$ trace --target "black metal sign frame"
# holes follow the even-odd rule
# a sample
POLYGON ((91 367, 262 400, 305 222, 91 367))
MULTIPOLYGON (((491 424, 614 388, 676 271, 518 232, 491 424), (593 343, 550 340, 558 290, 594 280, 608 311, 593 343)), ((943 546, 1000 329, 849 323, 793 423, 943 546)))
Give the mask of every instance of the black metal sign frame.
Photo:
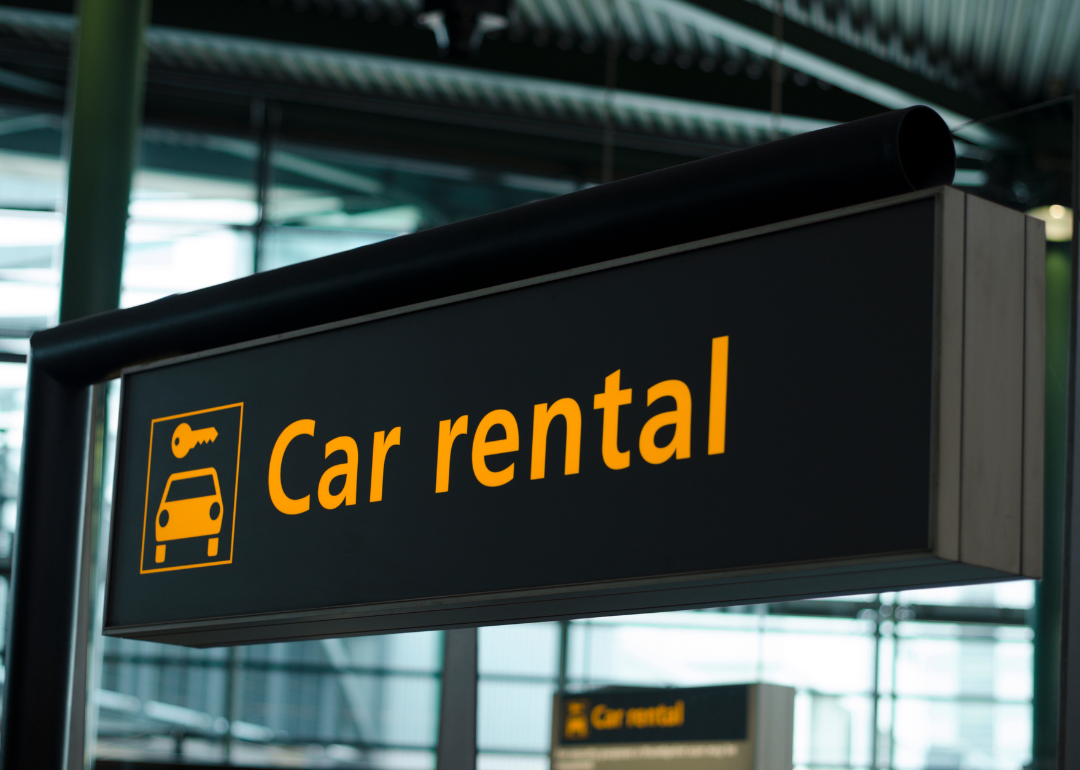
MULTIPOLYGON (((1026 220, 951 190, 911 195, 677 247, 329 325, 132 369, 125 373, 125 410, 136 392, 144 405, 121 432, 116 495, 119 506, 114 525, 105 633, 199 646, 476 625, 775 600, 794 597, 1001 579, 1011 576, 1037 575, 1041 561, 1041 487, 1030 482, 1041 475, 1041 421, 1030 416, 1042 413, 1033 393, 1041 388, 1040 325, 1024 319, 1041 317, 1041 304, 1035 300, 1039 273, 1028 268, 1040 264, 1035 225, 1028 234, 1026 220), (165 474, 152 481, 153 469, 171 461, 167 439, 182 441, 195 448, 196 437, 211 428, 199 421, 206 415, 183 416, 193 411, 246 400, 243 389, 207 388, 199 384, 210 380, 242 382, 247 361, 260 382, 289 360, 304 362, 300 369, 317 377, 321 372, 317 359, 306 360, 299 351, 316 344, 324 357, 334 358, 334 351, 367 344, 364 340, 399 319, 423 325, 418 319, 474 336, 497 318, 522 339, 523 346, 543 357, 543 334, 528 338, 526 321, 514 321, 515 306, 524 305, 527 313, 552 301, 549 295, 570 296, 579 286, 580 301, 562 306, 546 321, 562 341, 570 330, 598 325, 587 302, 611 281, 616 294, 634 296, 635 287, 656 285, 666 278, 656 271, 677 263, 696 263, 700 273, 687 272, 682 283, 705 282, 709 268, 714 279, 720 254, 743 252, 767 256, 770 242, 788 253, 813 243, 813 233, 834 230, 821 248, 843 251, 844 236, 835 229, 849 227, 852 240, 864 242, 883 227, 899 235, 896 225, 888 224, 891 212, 911 211, 921 204, 926 211, 917 220, 925 230, 923 312, 904 305, 912 296, 912 286, 894 306, 886 302, 883 288, 879 310, 889 310, 894 331, 911 324, 926 323, 923 341, 912 350, 911 376, 920 377, 907 392, 921 394, 909 405, 867 401, 866 408, 884 421, 886 413, 898 422, 892 428, 883 423, 879 429, 899 440, 905 424, 919 426, 909 439, 922 448, 888 457, 889 463, 914 463, 914 471, 903 477, 876 473, 874 462, 860 467, 860 449, 887 455, 889 448, 872 449, 876 430, 852 401, 839 431, 855 436, 861 420, 867 435, 851 444, 807 478, 832 478, 839 487, 795 493, 788 505, 807 499, 844 498, 843 486, 864 478, 876 489, 894 488, 901 497, 865 500, 866 510, 849 507, 847 518, 826 510, 814 511, 820 525, 820 538, 808 531, 794 539, 798 547, 785 550, 776 537, 786 527, 798 531, 799 521, 756 516, 748 509, 739 512, 741 519, 760 520, 760 533, 742 520, 726 519, 726 528, 751 553, 760 544, 772 543, 772 557, 708 559, 708 547, 695 557, 694 539, 722 539, 725 533, 682 513, 689 500, 708 494, 708 484, 723 464, 706 465, 714 451, 705 442, 706 423, 700 421, 694 458, 680 464, 682 497, 675 496, 668 515, 685 537, 666 538, 661 530, 639 529, 638 537, 623 537, 618 530, 604 534, 586 527, 585 544, 605 538, 627 552, 638 553, 639 571, 610 566, 590 572, 581 568, 587 549, 564 547, 564 552, 582 550, 581 557, 545 571, 541 565, 529 572, 530 550, 513 552, 514 542, 540 543, 573 525, 573 505, 565 522, 550 521, 548 527, 505 527, 501 538, 469 535, 469 527, 498 531, 500 511, 529 511, 537 486, 521 481, 503 488, 503 508, 486 509, 494 496, 476 484, 472 498, 465 492, 441 497, 463 501, 463 507, 438 509, 464 529, 440 529, 439 541, 425 545, 413 532, 427 528, 411 518, 437 500, 428 490, 412 495, 399 509, 385 501, 378 504, 401 522, 400 531, 378 526, 380 540, 356 551, 358 562, 379 560, 376 549, 394 548, 420 565, 433 565, 431 575, 420 574, 406 590, 365 591, 379 576, 350 562, 347 542, 362 544, 368 534, 340 518, 329 530, 309 518, 307 531, 295 527, 301 517, 287 515, 306 511, 315 495, 312 488, 301 509, 287 510, 287 502, 272 502, 275 461, 280 485, 282 455, 295 437, 314 434, 316 421, 302 419, 319 406, 305 400, 293 378, 284 377, 286 394, 275 401, 264 393, 262 417, 274 411, 272 431, 256 439, 255 407, 248 403, 246 418, 252 427, 245 435, 244 478, 255 479, 265 500, 239 515, 261 516, 262 528, 276 534, 263 540, 248 526, 246 537, 266 552, 313 538, 307 545, 314 556, 297 555, 293 571, 281 564, 287 553, 260 565, 249 555, 247 561, 214 571, 176 571, 185 565, 205 563, 205 552, 192 562, 188 556, 166 557, 166 548, 185 547, 183 542, 172 540, 158 518, 156 537, 154 519, 166 508, 165 474), (157 433, 164 459, 136 478, 122 470, 130 465, 146 467, 147 427, 160 421, 164 431, 157 433), (980 280, 992 286, 985 309, 967 287, 980 280), (456 326, 455 315, 468 315, 475 308, 491 307, 494 314, 456 326), (990 493, 979 480, 988 469, 1004 480, 990 493), (200 395, 203 400, 156 398, 155 393, 167 391, 200 395), (657 542, 652 567, 641 537, 657 542), (618 280, 636 271, 642 273, 641 284, 618 280), (325 568, 324 578, 312 577, 310 587, 295 585, 325 568), (987 234, 985 238, 967 232, 969 222, 987 234), (263 481, 269 464, 271 480, 268 498, 263 481), (299 353, 268 358, 270 349, 299 353), (156 566, 148 556, 156 547, 162 559, 156 566), (300 413, 281 407, 296 399, 300 413), (197 611, 185 596, 201 596, 197 611), (887 514, 891 502, 907 513, 887 514), (249 587, 256 585, 266 587, 265 597, 249 587), (555 315, 569 326, 561 333, 555 315), (126 501, 139 498, 134 508, 125 508, 126 501), (357 588, 338 591, 336 582, 357 588), (908 523, 892 531, 890 521, 908 523), (229 588, 230 579, 247 588, 229 588), (1032 283, 1031 296, 1025 294, 1026 283, 1032 283), (485 559, 490 569, 476 570, 485 559), (693 469, 705 475, 693 481, 693 469), (232 579, 225 570, 239 570, 232 579), (141 553, 138 566, 130 559, 141 553), (338 339, 337 348, 325 340, 338 339), (877 519, 866 519, 872 509, 877 519), (680 566, 665 569, 667 562, 680 566), (163 572, 152 576, 136 573, 163 572)), ((755 341, 751 333, 742 335, 743 349, 770 346, 778 356, 816 353, 822 366, 833 371, 819 396, 830 415, 845 414, 843 405, 825 403, 830 397, 852 399, 854 392, 839 396, 846 383, 863 387, 879 378, 882 398, 893 392, 884 381, 899 376, 894 368, 874 374, 873 340, 848 340, 848 348, 829 360, 826 346, 815 352, 811 338, 791 339, 788 349, 783 341, 790 333, 755 341)), ((410 411, 402 405, 387 412, 388 423, 380 427, 384 447, 420 463, 419 455, 408 455, 416 444, 418 424, 405 424, 409 450, 402 445, 400 417, 410 411)), ((741 407, 754 413, 758 429, 784 444, 784 437, 797 444, 810 441, 810 434, 789 426, 791 413, 775 424, 764 419, 769 409, 747 403, 753 397, 743 389, 741 407)), ((605 469, 598 463, 594 472, 580 474, 578 492, 587 500, 617 500, 621 490, 603 481, 605 469)), ((756 464, 744 467, 728 483, 743 497, 770 484, 768 474, 761 476, 763 453, 756 464)), ((205 550, 207 538, 218 564, 226 560, 217 543, 228 544, 230 561, 232 538, 213 531, 191 540, 205 550)), ((434 457, 437 417, 458 417, 450 401, 428 416, 432 437, 426 453, 434 457)), ((513 403, 513 387, 505 377, 488 399, 509 398, 521 418, 527 402, 513 403)), ((788 276, 804 288, 813 287, 815 264, 824 269, 829 257, 822 250, 806 275, 788 276)), ((425 354, 423 331, 413 337, 391 338, 422 358, 425 354)), ((580 361, 601 346, 587 334, 581 351, 570 348, 569 359, 580 361)), ((371 391, 376 403, 392 402, 397 382, 383 383, 384 390, 371 391)), ((797 285, 774 287, 785 296, 798 321, 797 285)), ((851 326, 850 318, 831 318, 819 310, 817 320, 838 330, 851 326)), ((470 388, 447 371, 445 388, 460 395, 470 388)), ((701 346, 704 373, 711 334, 696 328, 701 346)), ((788 376, 789 368, 759 369, 757 379, 788 376)), ((629 311, 613 299, 598 304, 624 318, 629 311)), ((889 337, 887 357, 901 355, 903 339, 889 337)), ((438 393, 409 390, 413 400, 438 402, 438 393)), ((332 390, 313 388, 315 402, 334 401, 332 390)), ((432 372, 408 369, 410 382, 431 380, 432 372)), ((650 486, 626 486, 642 500, 650 500, 650 486)), ((405 485, 418 488, 429 483, 424 471, 405 485)), ((709 392, 703 378, 689 381, 695 393, 709 392)), ((227 509, 236 504, 224 485, 219 496, 227 509)), ((848 272, 862 255, 848 250, 845 268, 848 272)), ((597 402, 609 392, 630 393, 608 381, 597 402)), ((900 260, 892 271, 892 279, 902 281, 900 267, 914 269, 900 260)), ((525 372, 502 360, 506 377, 525 372)), ((825 422, 807 429, 819 436, 830 429, 825 422)), ((467 358, 466 371, 474 371, 484 363, 467 358)), ((568 506, 565 499, 558 503, 548 501, 546 511, 568 506)), ((790 473, 799 469, 780 461, 778 469, 790 473)), ((889 260, 880 277, 867 280, 889 280, 889 260)), ((446 420, 446 430, 469 429, 446 420)), ((661 300, 656 300, 660 312, 674 313, 661 300)), ((299 493, 290 498, 279 485, 277 494, 294 502, 299 493)), ((376 356, 368 361, 374 367, 386 362, 376 356)), ((501 405, 493 402, 474 417, 474 426, 484 410, 501 405)), ((727 303, 739 304, 734 294, 725 294, 727 303)), ((822 275, 823 286, 840 278, 822 275)), ((358 398, 371 394, 356 384, 358 398)), ((225 515, 221 520, 231 527, 236 519, 225 515)), ((400 575, 390 568, 390 578, 401 583, 400 575)), ((869 334, 889 334, 885 325, 869 334)), ((208 506, 217 499, 212 495, 201 498, 208 506)), ((527 451, 517 461, 524 466, 528 463, 527 451)), ((553 515, 537 509, 533 518, 553 515)), ((630 517, 635 518, 634 504, 627 503, 630 517)), ((693 298, 689 304, 700 306, 705 301, 693 298)), ((562 462, 554 452, 548 463, 562 462)), ((917 253, 908 253, 910 261, 921 259, 917 253)), ((785 505, 779 499, 770 504, 775 508, 785 505)), ((298 481, 285 481, 295 491, 298 481)), ((409 494, 401 486, 394 495, 409 494)), ((600 380, 609 372, 596 370, 600 380)), ((438 338, 442 347, 454 344, 438 338)), ((664 506, 659 497, 652 507, 664 506)), ((188 467, 174 462, 174 470, 188 467)), ((547 556, 552 549, 539 547, 547 556)), ((743 437, 752 431, 743 426, 743 437)), ((739 327, 746 333, 753 325, 739 327)))

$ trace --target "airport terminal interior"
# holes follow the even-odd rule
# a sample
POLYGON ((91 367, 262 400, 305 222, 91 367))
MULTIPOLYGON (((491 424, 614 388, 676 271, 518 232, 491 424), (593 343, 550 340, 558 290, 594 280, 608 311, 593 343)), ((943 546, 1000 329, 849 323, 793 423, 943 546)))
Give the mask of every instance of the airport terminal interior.
MULTIPOLYGON (((1047 457, 1062 457, 1070 258, 1073 89, 1080 87, 1080 3, 1073 0, 315 0, 154 0, 146 36, 146 83, 123 259, 121 307, 127 307, 659 169, 915 104, 937 108, 953 130, 959 163, 953 186, 1047 221, 1047 457), (442 22, 467 7, 471 32, 442 22)), ((795 768, 1024 768, 1038 740, 1037 612, 1040 581, 1015 581, 773 603, 482 627, 478 635, 477 769, 550 770, 554 696, 623 687, 687 687, 763 683, 794 687, 793 764, 795 768)), ((87 642, 85 755, 100 768, 179 765, 436 770, 444 631, 435 631, 200 649, 100 635, 119 393, 115 379, 107 385, 105 475, 92 564, 94 629, 87 642)), ((67 0, 0 2, 0 619, 6 618, 19 495, 29 336, 58 322, 68 149, 66 98, 75 57, 79 9, 67 0)), ((1064 480, 1048 458, 1046 506, 1062 506, 1064 480)))

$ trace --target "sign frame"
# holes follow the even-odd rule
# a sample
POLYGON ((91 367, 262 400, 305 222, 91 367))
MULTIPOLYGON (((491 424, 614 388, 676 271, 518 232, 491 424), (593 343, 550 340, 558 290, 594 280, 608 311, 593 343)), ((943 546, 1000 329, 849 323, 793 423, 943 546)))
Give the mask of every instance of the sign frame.
MULTIPOLYGON (((128 377, 143 371, 542 284, 925 199, 934 199, 936 223, 936 256, 933 422, 929 549, 917 551, 804 563, 433 598, 365 605, 132 626, 110 626, 107 597, 104 634, 202 647, 475 626, 718 606, 1040 576, 1042 555, 1043 349, 1045 241, 1042 222, 945 186, 463 294, 126 369, 122 373, 121 404, 128 377)), ((114 485, 114 501, 122 478, 119 463, 114 485)))

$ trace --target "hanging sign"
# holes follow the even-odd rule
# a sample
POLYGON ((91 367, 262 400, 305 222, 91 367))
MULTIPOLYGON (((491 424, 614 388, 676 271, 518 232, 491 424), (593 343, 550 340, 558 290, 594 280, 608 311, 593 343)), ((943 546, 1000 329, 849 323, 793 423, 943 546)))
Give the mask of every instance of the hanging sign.
POLYGON ((1041 307, 1024 292, 1042 278, 1025 217, 943 190, 717 239, 299 333, 128 370, 124 373, 108 578, 106 634, 205 645, 514 621, 739 602, 1036 573, 1039 511, 1021 481, 1041 467, 1041 413, 1030 395, 1043 381, 1033 347, 1041 307), (990 229, 985 239, 964 222, 981 215, 990 229))
POLYGON ((554 696, 551 753, 553 770, 790 770, 792 766, 795 689, 788 687, 764 684, 676 688, 606 688, 554 696))

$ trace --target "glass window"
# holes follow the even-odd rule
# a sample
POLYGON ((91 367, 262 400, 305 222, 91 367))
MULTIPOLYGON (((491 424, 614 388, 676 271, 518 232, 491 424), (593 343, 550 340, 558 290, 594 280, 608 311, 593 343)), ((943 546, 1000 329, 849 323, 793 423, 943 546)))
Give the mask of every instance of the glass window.
POLYGON ((378 242, 399 235, 500 210, 579 188, 575 182, 508 173, 485 173, 473 168, 442 162, 280 143, 270 155, 268 206, 258 269, 270 269, 378 242))
POLYGON ((54 323, 58 300, 57 250, 62 237, 63 222, 57 211, 65 171, 60 158, 60 116, 0 106, 0 618, 7 623, 7 594, 16 511, 19 465, 23 441, 26 367, 24 363, 30 334, 54 323))
POLYGON ((134 178, 124 262, 122 306, 129 307, 172 294, 194 290, 248 275, 252 270, 253 230, 258 218, 256 179, 257 145, 252 141, 149 127, 144 129, 139 166, 134 178))
MULTIPOLYGON (((995 625, 999 606, 1026 611, 1034 601, 1032 581, 1013 582, 972 587, 935 589, 706 611, 667 613, 570 622, 567 667, 569 691, 612 685, 685 686, 761 681, 795 687, 795 767, 869 767, 876 752, 878 767, 1018 767, 1028 761, 1031 749, 1032 633, 1026 625, 995 625), (946 607, 987 608, 987 622, 946 622, 947 609, 937 610, 935 620, 918 620, 919 606, 946 607)), ((491 717, 487 747, 529 753, 526 737, 507 724, 501 738, 493 734, 496 718, 491 717)))

